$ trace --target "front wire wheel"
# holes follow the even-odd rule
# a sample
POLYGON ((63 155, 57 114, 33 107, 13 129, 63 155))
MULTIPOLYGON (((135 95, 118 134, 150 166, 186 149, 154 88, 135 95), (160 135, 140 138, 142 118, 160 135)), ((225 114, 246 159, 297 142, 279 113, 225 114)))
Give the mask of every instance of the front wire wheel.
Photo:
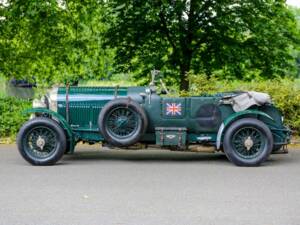
POLYGON ((26 133, 24 143, 24 148, 25 146, 27 152, 33 157, 39 158, 41 159, 46 158, 53 154, 56 148, 57 144, 56 139, 57 141, 57 134, 51 129, 46 126, 38 126, 40 127, 35 127, 30 130, 26 133))
POLYGON ((66 136, 64 131, 57 122, 48 118, 42 117, 37 117, 25 123, 21 128, 18 134, 17 139, 17 143, 19 151, 23 158, 27 161, 33 165, 52 165, 62 158, 67 146, 66 136))

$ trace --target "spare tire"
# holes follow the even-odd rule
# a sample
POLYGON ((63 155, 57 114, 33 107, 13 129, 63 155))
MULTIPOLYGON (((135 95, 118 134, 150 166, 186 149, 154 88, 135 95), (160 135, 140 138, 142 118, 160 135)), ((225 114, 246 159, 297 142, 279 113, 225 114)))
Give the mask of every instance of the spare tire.
POLYGON ((121 147, 126 147, 134 144, 138 142, 141 138, 145 132, 147 128, 148 122, 146 114, 144 110, 140 105, 129 98, 123 99, 116 99, 109 102, 104 106, 99 115, 98 119, 98 123, 99 129, 105 141, 114 146, 121 147))

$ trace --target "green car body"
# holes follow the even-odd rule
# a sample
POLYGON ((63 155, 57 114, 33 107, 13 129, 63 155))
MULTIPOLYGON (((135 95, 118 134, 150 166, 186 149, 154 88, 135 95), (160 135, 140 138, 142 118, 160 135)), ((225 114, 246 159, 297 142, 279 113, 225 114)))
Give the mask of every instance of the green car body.
MULTIPOLYGON (((155 145, 183 151, 189 151, 189 147, 198 145, 213 146, 216 151, 223 151, 224 136, 231 125, 243 119, 251 119, 259 121, 267 126, 272 135, 272 147, 273 151, 289 143, 291 131, 284 126, 282 116, 278 109, 271 104, 255 105, 235 113, 231 104, 225 103, 227 99, 240 93, 221 93, 213 95, 209 95, 186 97, 169 97, 162 94, 158 94, 153 86, 148 87, 64 87, 54 88, 33 108, 25 112, 32 114, 36 117, 45 117, 55 121, 65 131, 66 141, 65 153, 73 153, 77 142, 83 141, 91 144, 99 142, 120 147, 129 147, 137 143, 143 143, 147 145, 155 145), (126 111, 126 105, 133 105, 131 109, 126 111), (137 135, 132 141, 130 135, 137 135), (105 109, 105 116, 100 113, 105 109), (120 141, 124 136, 124 142, 120 141), (142 124, 140 129, 138 123, 142 124)), ((19 134, 19 150, 24 153, 24 144, 22 140, 26 139, 26 135, 19 134)), ((250 139, 250 146, 255 144, 255 140, 250 139)), ((259 136, 260 130, 252 129, 259 136)), ((259 164, 250 162, 249 166, 259 164)), ((242 143, 247 143, 246 136, 242 143)), ((264 143, 262 138, 258 143, 264 143)))

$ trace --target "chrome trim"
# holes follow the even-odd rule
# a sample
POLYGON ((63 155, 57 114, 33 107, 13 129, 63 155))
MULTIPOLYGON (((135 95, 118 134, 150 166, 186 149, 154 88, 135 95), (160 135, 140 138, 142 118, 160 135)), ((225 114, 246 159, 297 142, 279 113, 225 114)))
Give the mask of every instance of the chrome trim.
POLYGON ((57 106, 58 92, 58 88, 53 88, 48 92, 47 97, 48 95, 49 105, 49 109, 55 112, 57 112, 57 106))
POLYGON ((221 139, 223 131, 225 127, 224 123, 223 122, 219 128, 217 135, 216 146, 218 150, 220 149, 221 145, 221 139))
POLYGON ((200 141, 208 141, 212 139, 212 137, 210 136, 201 136, 197 137, 197 140, 200 141))
POLYGON ((41 100, 37 99, 34 99, 32 105, 33 108, 47 108, 46 104, 45 103, 44 98, 39 99, 41 100))

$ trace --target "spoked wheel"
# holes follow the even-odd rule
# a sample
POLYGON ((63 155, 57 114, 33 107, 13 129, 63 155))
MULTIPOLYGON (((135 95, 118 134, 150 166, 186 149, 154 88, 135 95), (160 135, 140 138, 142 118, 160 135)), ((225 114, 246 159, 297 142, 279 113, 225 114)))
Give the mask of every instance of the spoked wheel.
POLYGON ((25 160, 34 165, 51 165, 56 163, 63 155, 65 151, 66 147, 66 137, 64 131, 58 123, 48 118, 39 117, 29 121, 22 126, 20 130, 17 138, 17 142, 19 151, 25 160))
POLYGON ((129 108, 123 107, 118 107, 109 112, 106 119, 106 123, 107 131, 114 137, 122 139, 130 137, 139 127, 141 123, 141 119, 140 118, 137 114, 136 112, 129 108))
POLYGON ((106 141, 112 145, 120 147, 126 147, 134 144, 139 141, 142 136, 145 132, 147 127, 147 118, 145 113, 142 107, 137 103, 129 99, 117 99, 107 103, 101 111, 99 115, 98 124, 100 131, 106 141))
POLYGON ((40 127, 35 127, 33 128, 25 135, 24 146, 25 147, 27 152, 33 157, 39 158, 41 159, 49 157, 55 150, 56 148, 57 142, 56 144, 57 135, 54 131, 45 126, 38 126, 40 127))
POLYGON ((253 127, 243 127, 236 131, 232 138, 232 146, 239 156, 246 159, 252 159, 256 157, 263 152, 265 144, 265 141, 264 136, 261 131, 253 127))
POLYGON ((256 119, 248 118, 246 119, 242 119, 235 122, 229 127, 225 134, 224 139, 224 150, 227 156, 231 161, 237 165, 242 166, 257 166, 264 162, 267 159, 271 152, 273 147, 273 137, 271 132, 269 128, 262 122, 256 119))

